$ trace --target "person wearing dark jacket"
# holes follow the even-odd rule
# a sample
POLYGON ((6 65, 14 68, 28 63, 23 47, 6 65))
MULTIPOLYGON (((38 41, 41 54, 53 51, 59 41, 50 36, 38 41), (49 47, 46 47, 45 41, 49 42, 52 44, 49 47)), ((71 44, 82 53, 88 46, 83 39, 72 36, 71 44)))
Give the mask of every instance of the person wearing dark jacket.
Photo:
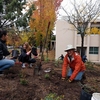
POLYGON ((29 46, 28 42, 25 42, 23 46, 23 48, 21 48, 21 55, 19 57, 19 61, 22 62, 22 68, 25 68, 25 63, 31 64, 30 65, 30 67, 32 67, 32 63, 35 63, 37 61, 33 58, 31 58, 31 53, 32 49, 30 45, 29 46))
POLYGON ((8 59, 4 58, 10 54, 10 52, 8 50, 6 44, 8 35, 7 37, 7 31, 0 29, 0 75, 2 75, 4 70, 9 68, 13 66, 15 63, 13 60, 8 59))
POLYGON ((85 54, 82 58, 83 62, 85 63, 87 60, 87 56, 85 54))

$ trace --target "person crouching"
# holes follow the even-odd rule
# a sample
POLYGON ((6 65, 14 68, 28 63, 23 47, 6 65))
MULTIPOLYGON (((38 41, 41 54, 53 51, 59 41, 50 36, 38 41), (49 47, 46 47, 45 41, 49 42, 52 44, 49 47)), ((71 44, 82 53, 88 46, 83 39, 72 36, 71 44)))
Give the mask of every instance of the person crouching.
POLYGON ((75 52, 75 48, 71 45, 67 45, 67 49, 65 49, 65 53, 66 51, 67 53, 64 58, 64 61, 62 67, 62 79, 63 79, 67 78, 65 77, 68 76, 69 79, 68 80, 69 82, 73 82, 71 81, 76 80, 81 81, 86 69, 85 65, 82 60, 80 55, 79 54, 75 52), (67 72, 67 68, 69 65, 69 69, 68 74, 67 72), (67 75, 65 74, 67 73, 67 75))

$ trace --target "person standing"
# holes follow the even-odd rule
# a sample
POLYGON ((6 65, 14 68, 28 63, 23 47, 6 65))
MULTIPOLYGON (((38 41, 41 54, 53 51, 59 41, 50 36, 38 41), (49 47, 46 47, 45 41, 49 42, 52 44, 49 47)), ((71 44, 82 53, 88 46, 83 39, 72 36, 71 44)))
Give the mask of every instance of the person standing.
POLYGON ((13 60, 7 59, 6 60, 6 56, 10 55, 10 52, 8 50, 6 44, 8 35, 7 37, 7 31, 2 29, 0 29, 0 77, 2 75, 4 70, 9 68, 13 66, 14 66, 15 62, 13 60))
POLYGON ((67 53, 64 58, 64 61, 62 67, 62 77, 63 81, 66 77, 67 76, 68 76, 69 79, 67 80, 70 82, 74 81, 72 80, 77 80, 81 81, 85 72, 86 68, 85 65, 82 60, 80 55, 79 54, 75 52, 75 48, 71 45, 67 45, 67 49, 65 49, 65 53, 66 51, 67 53), (66 76, 68 65, 69 67, 69 69, 68 74, 66 76))

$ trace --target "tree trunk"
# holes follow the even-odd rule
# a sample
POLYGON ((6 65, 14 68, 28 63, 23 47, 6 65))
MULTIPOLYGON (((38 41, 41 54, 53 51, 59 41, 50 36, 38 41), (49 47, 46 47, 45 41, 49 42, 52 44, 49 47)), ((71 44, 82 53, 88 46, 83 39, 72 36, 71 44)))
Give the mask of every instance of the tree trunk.
POLYGON ((41 39, 40 46, 40 54, 42 51, 43 44, 41 39))
POLYGON ((83 57, 84 53, 84 32, 81 36, 81 59, 83 57))
POLYGON ((50 21, 48 24, 46 35, 46 36, 44 40, 42 53, 41 58, 41 60, 44 60, 44 56, 43 53, 44 55, 44 50, 47 43, 48 33, 50 25, 50 21))

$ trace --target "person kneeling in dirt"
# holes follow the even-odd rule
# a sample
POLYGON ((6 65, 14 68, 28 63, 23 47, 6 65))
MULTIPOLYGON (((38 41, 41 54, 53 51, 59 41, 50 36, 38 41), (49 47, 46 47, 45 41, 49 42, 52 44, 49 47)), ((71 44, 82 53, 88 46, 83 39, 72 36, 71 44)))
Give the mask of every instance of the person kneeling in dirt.
POLYGON ((9 59, 6 58, 6 56, 10 55, 10 53, 7 48, 6 43, 8 35, 7 37, 7 31, 1 29, 0 32, 0 76, 4 75, 3 74, 3 71, 6 69, 8 69, 13 66, 14 66, 15 62, 13 60, 9 59))
POLYGON ((19 57, 19 61, 22 62, 22 68, 23 68, 27 67, 25 65, 25 63, 27 63, 31 66, 28 67, 32 67, 32 63, 35 63, 36 62, 35 58, 31 58, 31 50, 32 52, 31 46, 27 43, 29 42, 25 42, 22 49, 21 50, 21 55, 19 57))
POLYGON ((82 60, 80 55, 79 54, 75 52, 75 48, 71 45, 67 45, 67 49, 66 47, 65 52, 67 52, 67 53, 64 58, 64 61, 62 67, 62 79, 64 80, 66 77, 67 67, 69 66, 70 67, 67 75, 69 79, 67 80, 70 82, 72 82, 74 80, 81 81, 84 75, 84 73, 86 69, 85 65, 82 60))

